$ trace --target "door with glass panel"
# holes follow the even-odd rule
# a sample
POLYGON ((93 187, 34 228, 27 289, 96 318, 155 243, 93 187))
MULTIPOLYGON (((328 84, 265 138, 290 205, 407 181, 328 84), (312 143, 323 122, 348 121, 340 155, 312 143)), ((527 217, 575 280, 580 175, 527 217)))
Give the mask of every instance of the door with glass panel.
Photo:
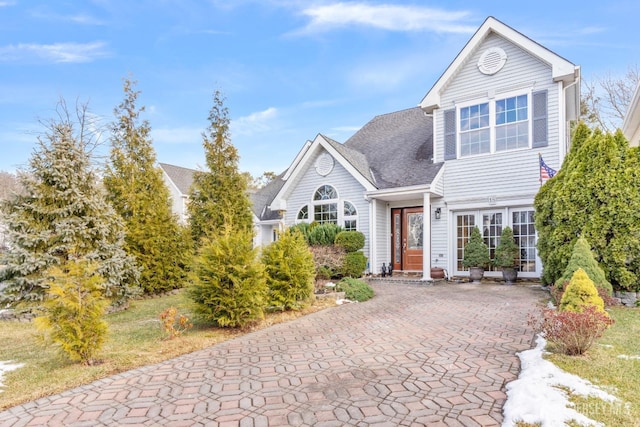
POLYGON ((423 207, 413 207, 411 208, 396 208, 392 209, 392 221, 391 228, 393 268, 397 271, 422 271, 423 267, 423 207))
MULTIPOLYGON (((483 237, 484 242, 489 247, 491 259, 495 259, 495 250, 499 242, 503 228, 509 225, 513 230, 514 238, 520 250, 517 268, 522 277, 535 277, 539 273, 536 246, 535 248, 536 236, 534 222, 534 210, 529 208, 505 208, 507 209, 463 212, 455 214, 455 252, 454 269, 457 274, 467 271, 462 264, 464 256, 464 248, 470 237, 472 229, 477 225, 483 237)), ((487 266, 486 271, 499 270, 494 267, 487 266)))

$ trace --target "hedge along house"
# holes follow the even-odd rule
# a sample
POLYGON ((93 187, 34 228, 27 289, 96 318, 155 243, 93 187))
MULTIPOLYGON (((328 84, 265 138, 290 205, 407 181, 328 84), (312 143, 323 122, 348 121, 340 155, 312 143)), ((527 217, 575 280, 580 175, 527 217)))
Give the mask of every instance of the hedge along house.
MULTIPOLYGON (((430 281, 430 267, 444 267, 452 277, 469 275, 462 265, 464 247, 474 226, 478 226, 493 254, 503 227, 511 226, 520 249, 519 277, 540 277, 542 266, 537 254, 533 214, 533 198, 541 186, 539 155, 553 169, 559 168, 569 147, 570 122, 579 116, 580 71, 578 67, 490 16, 483 24, 416 107, 375 117, 343 144, 321 135, 306 143, 285 172, 253 198, 259 242, 267 243, 274 238, 274 230, 300 222, 336 223, 346 228, 363 232, 366 237, 365 255, 369 258, 370 273, 380 274, 383 263, 392 265, 395 272, 415 273, 430 281)), ((487 276, 500 274, 488 270, 487 276)))

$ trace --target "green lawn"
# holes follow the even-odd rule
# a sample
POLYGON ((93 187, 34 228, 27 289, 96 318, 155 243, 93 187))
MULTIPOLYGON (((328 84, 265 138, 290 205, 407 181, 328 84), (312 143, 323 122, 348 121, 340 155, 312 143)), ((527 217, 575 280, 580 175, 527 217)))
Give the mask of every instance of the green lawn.
MULTIPOLYGON (((132 301, 128 310, 106 315, 109 326, 109 335, 106 343, 99 355, 100 363, 88 366, 67 362, 54 348, 44 346, 37 338, 35 326, 31 323, 0 322, 0 361, 10 361, 25 364, 22 368, 5 373, 3 382, 5 386, 0 393, 0 410, 74 387, 133 368, 155 363, 210 346, 243 333, 242 331, 214 328, 194 322, 194 327, 181 336, 171 340, 167 339, 159 320, 159 314, 168 307, 177 307, 179 314, 190 316, 187 297, 180 293, 151 299, 132 301)), ((323 300, 300 312, 271 313, 256 329, 281 322, 334 305, 332 300, 323 300)))
POLYGON ((608 311, 616 322, 604 335, 584 356, 576 357, 553 354, 547 358, 564 370, 577 375, 592 382, 620 399, 619 402, 609 403, 593 398, 572 398, 577 411, 594 420, 602 422, 605 426, 640 426, 640 309, 632 308, 614 307, 608 311))

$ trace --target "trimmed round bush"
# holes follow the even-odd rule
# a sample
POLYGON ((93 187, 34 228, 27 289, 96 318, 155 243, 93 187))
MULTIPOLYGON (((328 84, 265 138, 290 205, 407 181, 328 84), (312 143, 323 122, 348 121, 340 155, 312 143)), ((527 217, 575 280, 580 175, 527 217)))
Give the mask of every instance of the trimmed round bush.
POLYGON ((364 234, 358 231, 343 231, 338 233, 335 239, 335 244, 344 248, 346 252, 355 252, 363 248, 365 244, 365 238, 364 234))
POLYGON ((344 278, 338 282, 337 286, 337 290, 345 293, 345 298, 349 300, 361 302, 368 300, 374 296, 374 292, 372 288, 364 281, 352 278, 344 278))
POLYGON ((349 252, 345 255, 342 273, 344 277, 349 277, 358 278, 362 276, 366 268, 367 259, 363 253, 359 251, 355 252, 349 252))

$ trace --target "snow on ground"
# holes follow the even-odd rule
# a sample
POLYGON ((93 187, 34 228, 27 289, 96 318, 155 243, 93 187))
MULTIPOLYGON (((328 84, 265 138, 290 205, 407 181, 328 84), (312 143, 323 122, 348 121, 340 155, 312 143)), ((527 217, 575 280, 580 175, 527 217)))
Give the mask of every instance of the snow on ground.
POLYGON ((17 369, 23 366, 23 364, 16 364, 9 361, 5 362, 6 361, 0 361, 0 393, 2 392, 1 388, 5 385, 2 383, 3 375, 6 372, 17 369))
POLYGON ((602 424, 588 418, 571 408, 572 404, 568 399, 568 393, 558 387, 566 388, 573 394, 596 397, 610 403, 618 400, 614 397, 587 381, 575 375, 567 373, 542 357, 544 352, 546 341, 542 336, 538 335, 535 348, 518 353, 521 361, 521 371, 518 379, 507 384, 507 400, 503 408, 504 416, 503 427, 515 427, 517 420, 532 424, 539 423, 543 427, 550 427, 561 426, 570 420, 574 420, 584 426, 594 425, 598 426, 602 424))
POLYGON ((619 359, 630 360, 636 360, 640 359, 640 355, 630 355, 632 356, 626 355, 619 355, 617 356, 619 359))

